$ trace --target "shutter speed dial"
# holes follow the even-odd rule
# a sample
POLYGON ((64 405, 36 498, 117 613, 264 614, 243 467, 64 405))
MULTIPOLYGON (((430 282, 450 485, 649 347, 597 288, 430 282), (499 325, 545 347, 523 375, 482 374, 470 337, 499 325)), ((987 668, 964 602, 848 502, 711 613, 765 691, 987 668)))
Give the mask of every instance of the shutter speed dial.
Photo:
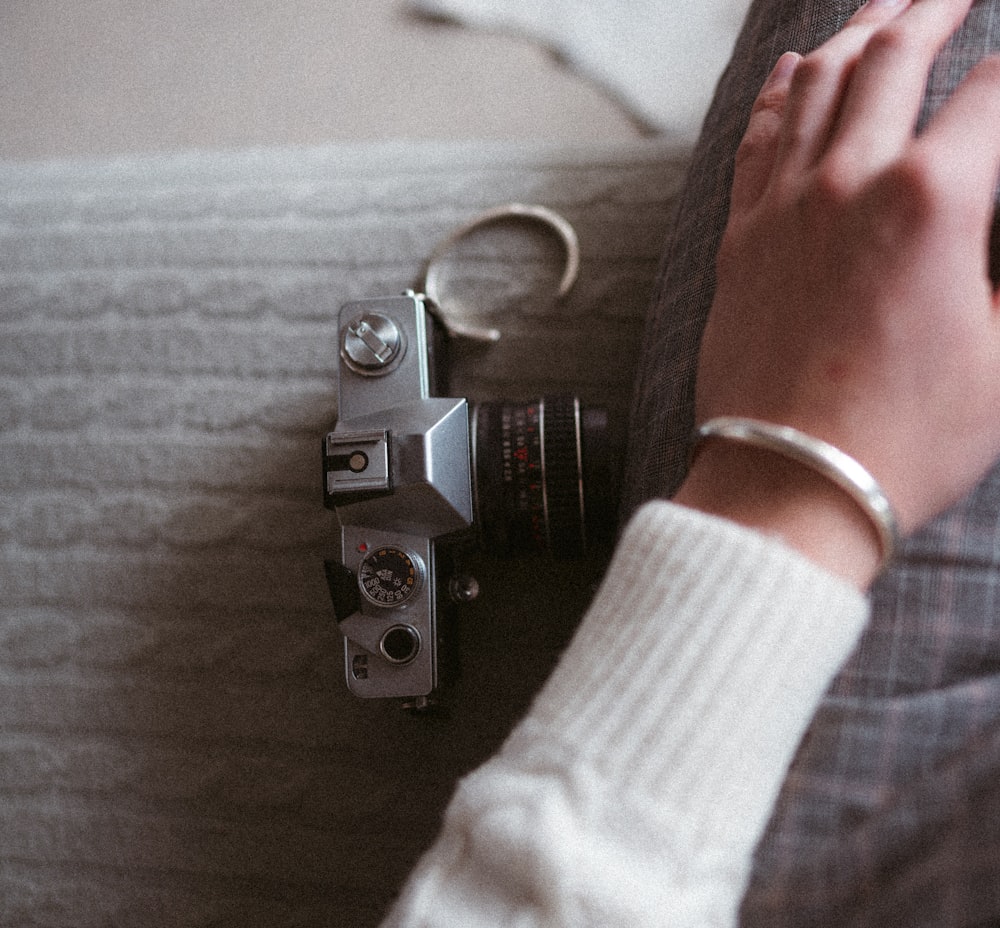
POLYGON ((374 605, 388 608, 402 606, 420 589, 423 579, 423 568, 418 558, 402 549, 391 545, 376 548, 364 557, 358 568, 358 581, 362 594, 374 605))

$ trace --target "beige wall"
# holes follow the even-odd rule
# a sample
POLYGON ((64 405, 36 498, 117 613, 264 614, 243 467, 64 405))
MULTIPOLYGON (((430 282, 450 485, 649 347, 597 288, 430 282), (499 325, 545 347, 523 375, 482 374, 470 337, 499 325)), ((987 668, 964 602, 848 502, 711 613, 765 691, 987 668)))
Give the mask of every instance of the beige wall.
POLYGON ((548 52, 516 38, 483 34, 416 18, 403 10, 401 0, 291 0, 224 4, 185 0, 32 0, 0 4, 0 157, 13 159, 267 145, 392 138, 603 140, 635 138, 639 133, 621 109, 598 90, 559 66, 548 52))

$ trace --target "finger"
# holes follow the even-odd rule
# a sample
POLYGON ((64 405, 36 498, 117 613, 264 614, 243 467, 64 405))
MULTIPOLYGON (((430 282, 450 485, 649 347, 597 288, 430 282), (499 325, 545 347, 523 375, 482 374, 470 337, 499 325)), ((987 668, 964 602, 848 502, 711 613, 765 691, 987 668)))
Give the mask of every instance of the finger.
POLYGON ((835 36, 805 57, 796 70, 786 109, 786 117, 776 159, 779 168, 797 171, 813 165, 825 149, 854 66, 871 37, 879 30, 909 8, 911 0, 869 0, 835 36))
POLYGON ((776 147, 781 134, 782 120, 793 74, 801 58, 797 53, 787 52, 779 58, 756 98, 745 133, 736 154, 736 164, 731 197, 731 207, 737 210, 750 206, 757 201, 767 185, 774 162, 776 147))
POLYGON ((961 229, 983 240, 983 247, 987 249, 986 236, 994 208, 994 194, 1000 172, 1000 134, 993 128, 1000 124, 1000 54, 980 61, 935 115, 913 149, 923 164, 940 165, 939 174, 930 181, 944 187, 941 192, 961 229))
POLYGON ((936 55, 962 22, 971 4, 971 0, 918 0, 910 8, 872 35, 854 69, 827 151, 845 160, 857 174, 867 175, 892 161, 912 139, 923 98, 929 71, 936 55))

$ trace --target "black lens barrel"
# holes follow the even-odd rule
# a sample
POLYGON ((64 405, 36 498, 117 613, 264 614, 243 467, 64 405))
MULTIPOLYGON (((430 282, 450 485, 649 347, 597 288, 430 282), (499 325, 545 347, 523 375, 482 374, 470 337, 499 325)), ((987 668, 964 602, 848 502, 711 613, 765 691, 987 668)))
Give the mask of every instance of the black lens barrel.
POLYGON ((613 536, 616 501, 616 483, 607 436, 607 415, 602 410, 583 407, 575 397, 547 396, 534 402, 520 403, 505 401, 479 404, 473 411, 477 513, 487 549, 501 555, 546 551, 558 556, 576 557, 608 541, 613 536))

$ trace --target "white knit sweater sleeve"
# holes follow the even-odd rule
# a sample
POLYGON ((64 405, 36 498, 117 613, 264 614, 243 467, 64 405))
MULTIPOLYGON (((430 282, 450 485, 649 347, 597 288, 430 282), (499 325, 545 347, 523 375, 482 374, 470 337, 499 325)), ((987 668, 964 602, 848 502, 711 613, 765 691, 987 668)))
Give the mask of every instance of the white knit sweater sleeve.
POLYGON ((791 758, 823 692, 857 640, 869 614, 866 597, 776 541, 723 520, 660 502, 646 505, 629 525, 598 595, 551 679, 498 755, 463 781, 450 805, 442 833, 418 867, 384 927, 495 928, 731 925, 735 920, 751 860, 791 758))

